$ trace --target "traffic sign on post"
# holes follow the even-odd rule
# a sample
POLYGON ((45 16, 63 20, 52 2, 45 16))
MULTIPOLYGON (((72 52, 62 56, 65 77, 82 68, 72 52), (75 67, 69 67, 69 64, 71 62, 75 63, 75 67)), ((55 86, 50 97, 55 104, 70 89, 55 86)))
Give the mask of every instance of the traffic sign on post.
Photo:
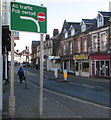
POLYGON ((40 6, 38 6, 27 4, 15 2, 11 2, 11 9, 10 14, 11 12, 10 20, 11 18, 10 23, 10 30, 13 31, 19 31, 32 32, 43 33, 47 33, 47 11, 46 7, 40 6))

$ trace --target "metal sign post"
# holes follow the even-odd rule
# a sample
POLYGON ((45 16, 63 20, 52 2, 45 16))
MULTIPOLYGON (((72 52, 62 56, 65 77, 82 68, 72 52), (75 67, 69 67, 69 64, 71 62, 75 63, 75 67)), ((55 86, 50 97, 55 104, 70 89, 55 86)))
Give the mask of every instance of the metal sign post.
POLYGON ((9 103, 9 115, 10 117, 14 117, 15 107, 15 102, 14 89, 14 32, 15 31, 11 32, 11 75, 10 86, 10 90, 9 103))
POLYGON ((40 54, 41 52, 40 57, 40 95, 39 100, 40 98, 39 102, 39 106, 40 104, 39 108, 40 110, 39 109, 40 113, 40 117, 42 118, 43 114, 43 69, 44 65, 43 60, 44 53, 43 48, 44 45, 43 42, 44 44, 43 39, 44 35, 42 33, 40 36, 40 41, 41 39, 40 44, 40 54))
POLYGON ((13 31, 19 31, 32 32, 41 33, 40 38, 40 50, 41 48, 40 53, 41 53, 40 58, 40 101, 39 105, 41 106, 39 106, 40 112, 39 110, 40 114, 40 117, 44 116, 43 115, 43 55, 44 57, 43 48, 43 37, 44 37, 43 33, 47 33, 47 8, 42 5, 41 6, 37 6, 33 5, 20 3, 16 2, 11 2, 11 7, 10 14, 11 12, 10 19, 11 17, 10 23, 11 21, 10 25, 10 29, 13 31))

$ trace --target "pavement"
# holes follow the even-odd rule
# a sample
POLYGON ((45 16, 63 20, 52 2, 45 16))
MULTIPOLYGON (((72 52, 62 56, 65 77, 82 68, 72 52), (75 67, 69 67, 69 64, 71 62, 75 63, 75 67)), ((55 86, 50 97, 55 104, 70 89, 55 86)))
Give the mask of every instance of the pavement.
MULTIPOLYGON (((27 86, 25 89, 25 82, 21 83, 20 83, 17 75, 15 74, 14 79, 15 79, 14 86, 15 84, 14 90, 15 88, 15 94, 14 92, 15 98, 15 113, 14 118, 40 118, 39 111, 39 93, 40 95, 39 87, 33 84, 29 81, 27 81, 27 86)), ((56 100, 52 99, 51 95, 48 96, 47 92, 45 90, 44 95, 44 99, 43 97, 44 105, 43 118, 79 118, 79 116, 77 114, 69 112, 66 108, 59 104, 56 100)), ((3 118, 9 118, 8 112, 10 91, 10 87, 9 83, 4 86, 3 99, 3 118)), ((68 80, 71 79, 71 80, 75 78, 88 80, 102 82, 108 83, 109 81, 109 79, 102 79, 79 77, 72 75, 68 75, 68 80)), ((62 73, 57 80, 65 80, 62 77, 62 73)), ((15 73, 17 72, 17 68, 15 71, 15 73)), ((47 72, 49 71, 45 71, 43 72, 47 72)), ((50 71, 49 73, 51 73, 50 71)), ((50 75, 49 77, 51 77, 50 75)))
MULTIPOLYGON (((67 78, 66 82, 70 81, 68 82, 72 81, 70 82, 75 82, 75 80, 79 80, 84 81, 84 80, 88 82, 88 81, 91 82, 101 83, 104 84, 102 83, 107 84, 111 84, 111 78, 97 77, 86 77, 76 76, 72 73, 67 73, 67 78)), ((50 79, 49 78, 59 81, 65 81, 64 78, 64 77, 63 73, 59 72, 58 73, 58 78, 55 78, 54 73, 54 71, 48 71, 44 70, 44 73, 48 73, 49 73, 49 76, 45 76, 45 74, 44 75, 44 78, 50 79)))

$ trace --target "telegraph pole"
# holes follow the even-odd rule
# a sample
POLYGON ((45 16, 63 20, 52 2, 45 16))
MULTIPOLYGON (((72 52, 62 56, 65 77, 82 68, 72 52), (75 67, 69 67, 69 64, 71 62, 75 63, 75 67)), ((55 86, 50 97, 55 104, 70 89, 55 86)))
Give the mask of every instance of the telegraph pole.
POLYGON ((2 50, 2 11, 1 13, 2 9, 2 5, 1 0, 0 1, 0 119, 2 119, 2 105, 3 101, 2 103, 3 99, 2 101, 3 96, 2 98, 3 94, 2 96, 3 84, 3 63, 2 50))
POLYGON ((10 90, 9 103, 9 115, 10 117, 14 117, 15 107, 15 102, 14 89, 14 31, 12 31, 11 34, 11 75, 10 86, 10 90))

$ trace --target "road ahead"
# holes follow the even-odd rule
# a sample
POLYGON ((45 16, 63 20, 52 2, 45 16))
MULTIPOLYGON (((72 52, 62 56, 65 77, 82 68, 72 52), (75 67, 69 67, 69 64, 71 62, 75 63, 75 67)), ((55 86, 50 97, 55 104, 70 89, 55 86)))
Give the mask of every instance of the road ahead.
MULTIPOLYGON (((104 83, 94 82, 93 80, 93 82, 89 80, 90 81, 83 79, 85 80, 81 80, 76 78, 68 78, 68 82, 64 82, 63 77, 64 76, 60 75, 59 76, 60 79, 55 79, 54 77, 54 73, 50 72, 44 71, 44 88, 54 91, 70 96, 77 98, 93 103, 104 106, 108 107, 110 106, 109 101, 111 98, 111 92, 109 92, 110 88, 109 90, 109 85, 108 83, 104 83)), ((29 80, 33 83, 39 86, 40 77, 40 73, 39 70, 29 69, 28 68, 28 73, 27 80, 29 80)))
MULTIPOLYGON (((68 82, 64 82, 63 80, 63 76, 61 75, 60 74, 59 79, 55 79, 53 73, 51 72, 44 71, 44 99, 43 97, 44 105, 44 117, 46 118, 50 116, 52 118, 75 118, 109 118, 110 112, 109 114, 109 110, 110 110, 108 106, 109 104, 109 86, 107 82, 103 82, 99 83, 100 82, 95 83, 92 81, 82 80, 87 78, 83 78, 83 79, 78 77, 78 80, 75 76, 74 78, 70 76, 68 79, 68 82)), ((32 101, 34 100, 35 101, 34 104, 38 101, 35 100, 37 99, 36 96, 39 91, 39 87, 40 75, 39 70, 29 69, 28 68, 27 77, 27 89, 24 91, 30 91, 27 93, 31 92, 30 83, 33 87, 33 90, 31 95, 35 95, 32 97, 28 95, 28 101, 32 101)), ((21 84, 16 82, 19 79, 16 79, 17 75, 15 75, 16 84, 15 85, 17 84, 18 87, 20 87, 24 86, 24 82, 21 84)), ((15 104, 19 105, 18 108, 20 107, 19 102, 21 103, 19 99, 16 99, 19 101, 15 104)), ((15 71, 16 73, 17 69, 17 67, 15 71)), ((18 96, 16 93, 16 97, 18 96)), ((22 106, 21 106, 22 108, 24 107, 22 106)), ((30 103, 31 106, 31 102, 30 103)))

